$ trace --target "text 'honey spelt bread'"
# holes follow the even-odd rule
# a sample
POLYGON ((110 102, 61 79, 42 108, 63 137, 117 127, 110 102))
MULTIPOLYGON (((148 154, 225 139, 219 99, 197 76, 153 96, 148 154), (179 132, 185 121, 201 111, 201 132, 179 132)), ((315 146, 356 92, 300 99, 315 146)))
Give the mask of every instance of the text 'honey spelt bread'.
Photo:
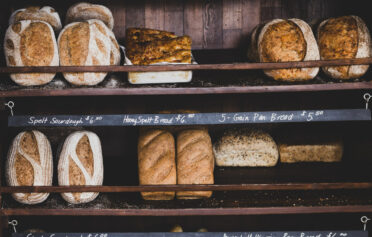
POLYGON ((94 4, 83 2, 75 4, 68 9, 66 16, 66 24, 68 24, 74 22, 84 21, 94 19, 100 20, 111 30, 113 29, 114 25, 114 19, 111 11, 107 7, 102 5, 94 4))
MULTIPOLYGON (((342 16, 344 17, 333 18, 323 21, 318 28, 318 39, 320 54, 322 60, 349 59, 371 57, 371 37, 368 28, 362 19, 357 16, 342 16)), ((362 76, 367 72, 369 65, 354 65, 352 66, 346 66, 324 67, 321 69, 328 75, 333 78, 346 80, 358 78, 362 76)))
MULTIPOLYGON (((138 159, 139 181, 140 185, 173 185, 177 183, 175 152, 175 143, 173 135, 165 130, 157 129, 141 129, 138 144, 138 159)), ((175 192, 140 192, 144 200, 171 200, 175 197, 175 192)))
MULTIPOLYGON (((89 20, 87 21, 72 23, 64 27, 58 38, 60 61, 61 66, 93 66, 116 65, 120 64, 120 51, 119 46, 113 33, 101 20, 89 20)), ((75 85, 95 85, 103 81, 107 73, 63 73, 66 80, 75 85)))
POLYGON ((227 130, 224 134, 214 145, 213 148, 217 166, 230 166, 253 167, 269 167, 274 166, 277 164, 279 157, 278 149, 276 144, 272 137, 267 133, 260 130, 242 130, 238 131, 234 130, 227 130))
POLYGON ((62 26, 59 14, 55 11, 55 9, 49 6, 45 6, 41 8, 37 6, 34 6, 26 8, 22 9, 19 9, 13 12, 9 20, 9 24, 11 25, 24 20, 41 21, 47 22, 47 23, 51 25, 53 29, 57 32, 61 30, 62 26))
MULTIPOLYGON (((21 132, 15 137, 9 150, 6 165, 6 179, 9 186, 52 186, 53 166, 53 160, 51 146, 46 136, 42 133, 38 131, 28 131, 26 132, 21 132)), ((49 195, 49 193, 13 193, 12 195, 15 200, 21 203, 28 204, 36 204, 45 201, 49 195)))
MULTIPOLYGON (((51 26, 47 22, 25 20, 13 24, 9 26, 6 32, 4 42, 4 48, 7 66, 11 67, 14 66, 59 66, 58 48, 54 32, 51 26)), ((54 77, 56 73, 19 73, 10 75, 11 79, 16 83, 23 86, 43 85, 49 83, 54 77)))
MULTIPOLYGON (((179 133, 177 137, 177 184, 214 184, 214 158, 211 139, 207 129, 187 129, 179 133)), ((193 199, 208 198, 212 195, 212 191, 177 191, 177 199, 193 199)))
MULTIPOLYGON (((95 133, 87 131, 79 131, 71 134, 66 138, 59 156, 58 171, 58 184, 62 186, 77 186, 81 185, 85 186, 92 185, 102 185, 104 172, 103 165, 103 159, 100 139, 95 133)), ((62 197, 68 202, 74 204, 86 203, 95 199, 99 193, 86 192, 82 193, 61 193, 62 197)))
MULTIPOLYGON (((290 19, 286 20, 280 19, 275 19, 265 24, 259 25, 252 31, 250 46, 248 52, 248 57, 251 61, 260 62, 294 62, 314 60, 320 60, 318 46, 311 28, 307 23, 299 19, 290 19)), ((286 69, 264 70, 264 73, 268 76, 276 80, 293 82, 296 81, 304 81, 313 79, 317 74, 320 68, 294 68, 290 69, 286 69)))

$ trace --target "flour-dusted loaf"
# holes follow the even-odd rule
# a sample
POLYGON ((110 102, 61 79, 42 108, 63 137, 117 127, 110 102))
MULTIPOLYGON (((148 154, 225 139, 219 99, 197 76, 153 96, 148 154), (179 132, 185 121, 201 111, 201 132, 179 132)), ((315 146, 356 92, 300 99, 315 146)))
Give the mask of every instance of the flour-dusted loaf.
MULTIPOLYGON (((64 186, 89 185, 102 185, 104 172, 103 165, 103 159, 101 145, 99 137, 95 133, 88 131, 78 131, 71 134, 66 138, 59 156, 58 171, 58 184, 64 186)), ((68 202, 73 204, 86 203, 95 199, 99 193, 86 192, 82 193, 61 193, 62 197, 68 202)))
MULTIPOLYGON (((74 22, 64 27, 58 38, 59 53, 61 66, 91 66, 118 65, 120 62, 120 51, 119 46, 113 33, 101 20, 89 20, 82 22, 74 22)), ((75 85, 95 85, 103 81, 107 73, 63 73, 66 80, 75 85)))
POLYGON ((217 166, 231 166, 254 167, 269 167, 274 166, 277 164, 279 157, 278 147, 272 137, 267 133, 260 130, 242 130, 228 130, 223 135, 213 146, 217 166))
MULTIPOLYGON (((41 21, 35 21, 25 20, 13 24, 9 26, 6 32, 4 42, 4 48, 7 66, 11 67, 14 66, 58 66, 59 64, 58 49, 53 29, 48 23, 41 21)), ((47 84, 49 82, 54 78, 55 73, 19 73, 10 75, 11 79, 16 83, 23 86, 30 86, 47 84)))
MULTIPOLYGON (((318 46, 311 28, 307 23, 299 19, 292 18, 287 20, 279 19, 275 19, 265 24, 257 26, 252 33, 250 46, 248 52, 248 57, 251 61, 260 62, 278 62, 320 60, 318 46)), ((317 75, 319 68, 295 68, 291 69, 286 69, 264 70, 264 73, 275 80, 284 81, 304 81, 312 79, 317 75)))
POLYGON ((66 16, 66 24, 68 24, 72 22, 84 21, 94 19, 100 20, 105 23, 108 28, 109 26, 110 30, 112 30, 114 26, 114 19, 111 11, 107 7, 102 5, 94 4, 83 2, 72 5, 68 10, 66 16))
MULTIPOLYGON (((332 18, 324 21, 318 26, 318 41, 321 59, 323 60, 344 59, 349 59, 371 57, 371 37, 368 28, 362 19, 357 16, 349 15, 351 16, 344 16, 336 18, 332 18)), ((358 78, 362 76, 367 72, 369 65, 354 65, 352 66, 346 66, 324 67, 322 68, 324 72, 332 78, 345 80, 358 78)))
POLYGON ((27 20, 38 21, 42 21, 46 22, 52 26, 54 30, 58 32, 59 31, 61 30, 62 26, 59 14, 55 11, 55 9, 49 6, 40 7, 36 6, 32 6, 27 8, 21 9, 19 9, 13 12, 10 18, 9 23, 11 25, 20 21, 27 20))
MULTIPOLYGON (((207 129, 188 129, 180 132, 177 136, 177 184, 214 184, 214 158, 211 139, 207 129)), ((193 199, 208 198, 212 195, 212 191, 181 191, 177 192, 177 199, 193 199)))
MULTIPOLYGON (((41 132, 33 130, 34 131, 27 131, 19 133, 14 139, 8 153, 6 165, 6 179, 9 186, 52 186, 53 166, 53 160, 51 146, 46 136, 41 132)), ((28 204, 36 204, 45 201, 49 195, 49 193, 13 193, 12 195, 14 199, 21 203, 28 204)))
MULTIPOLYGON (((165 130, 155 129, 143 130, 140 131, 138 143, 138 158, 139 180, 140 185, 173 185, 177 183, 175 152, 175 143, 173 135, 165 130)), ((170 200, 174 198, 176 192, 142 192, 141 195, 146 200, 170 200)))

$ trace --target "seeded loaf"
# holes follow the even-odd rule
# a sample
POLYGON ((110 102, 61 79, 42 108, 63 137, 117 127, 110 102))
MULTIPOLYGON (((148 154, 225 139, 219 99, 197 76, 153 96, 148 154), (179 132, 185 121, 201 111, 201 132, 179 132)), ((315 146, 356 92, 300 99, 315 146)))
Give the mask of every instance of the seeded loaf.
POLYGON ((106 7, 102 5, 94 4, 83 2, 75 4, 68 9, 66 16, 66 24, 72 23, 73 22, 84 21, 94 19, 100 20, 111 30, 113 29, 114 25, 114 20, 111 10, 106 7))
POLYGON ((225 132, 223 136, 217 140, 213 147, 215 157, 217 166, 230 166, 253 167, 269 167, 274 166, 277 164, 279 157, 278 149, 276 144, 272 137, 267 133, 260 130, 242 130, 238 131, 234 130, 230 130, 225 132))
POLYGON ((62 27, 61 21, 59 15, 55 10, 55 9, 49 6, 45 6, 41 8, 37 6, 34 6, 26 8, 22 9, 19 9, 13 12, 10 18, 9 23, 11 25, 24 20, 41 21, 48 22, 46 23, 50 24, 55 31, 60 31, 62 27))
MULTIPOLYGON (((365 23, 359 16, 344 16, 336 18, 332 18, 324 21, 318 26, 318 40, 321 59, 325 60, 340 59, 349 59, 371 57, 371 37, 368 29, 365 23)), ((345 80, 358 78, 364 75, 368 69, 370 65, 354 65, 352 66, 347 66, 325 67, 322 68, 324 72, 332 78, 345 80)))
MULTIPOLYGON (((189 129, 180 132, 177 137, 177 184, 214 184, 214 158, 211 139, 207 129, 189 129)), ((212 191, 181 191, 177 192, 177 199, 193 199, 208 198, 212 195, 212 191)))
MULTIPOLYGON (((79 66, 118 65, 120 62, 120 51, 119 46, 112 31, 106 27, 106 26, 101 20, 89 20, 82 22, 77 22, 67 25, 61 32, 58 38, 59 53, 61 66, 79 66)), ((107 73, 63 73, 66 80, 75 85, 95 85, 103 81, 107 73)))
MULTIPOLYGON (((148 130, 141 130, 138 142, 138 158, 139 180, 140 185, 156 185, 177 184, 175 153, 175 143, 173 135, 165 130, 157 129, 150 129, 148 130)), ((171 200, 175 197, 175 192, 142 192, 141 194, 144 200, 171 200)))
MULTIPOLYGON (((99 137, 95 133, 87 131, 79 131, 71 134, 67 137, 64 143, 59 157, 58 170, 58 184, 61 185, 102 185, 103 181, 103 161, 101 145, 99 137)), ((99 193, 86 192, 82 193, 61 193, 62 197, 68 202, 74 204, 86 203, 95 199, 99 193)))
MULTIPOLYGON (((250 46, 248 52, 248 57, 251 61, 260 62, 273 62, 300 61, 319 60, 319 50, 314 35, 310 26, 302 20, 293 18, 287 20, 279 19, 275 19, 265 24, 259 25, 252 31, 250 46)), ((288 69, 264 70, 264 73, 268 76, 276 80, 293 82, 294 81, 304 81, 313 79, 317 74, 320 68, 293 68, 288 69)))
MULTIPOLYGON (((53 160, 51 146, 46 136, 42 133, 38 131, 28 131, 26 132, 21 132, 15 137, 9 150, 6 165, 6 179, 9 186, 48 186, 52 185, 53 167, 53 160)), ((13 193, 12 196, 18 202, 26 204, 36 204, 45 201, 49 195, 49 193, 13 193)))
MULTIPOLYGON (((59 66, 58 48, 54 32, 51 26, 47 22, 24 20, 10 25, 7 30, 4 41, 4 48, 7 66, 11 67, 14 66, 59 66)), ((49 83, 54 77, 56 73, 19 73, 10 75, 11 79, 16 83, 23 86, 43 85, 49 83)))

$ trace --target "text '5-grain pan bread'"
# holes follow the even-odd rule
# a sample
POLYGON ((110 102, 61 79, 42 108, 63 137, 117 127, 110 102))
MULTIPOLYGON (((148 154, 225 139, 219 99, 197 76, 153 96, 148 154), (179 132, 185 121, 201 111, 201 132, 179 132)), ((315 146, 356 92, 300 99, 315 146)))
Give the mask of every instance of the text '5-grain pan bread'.
MULTIPOLYGON (((9 186, 52 186, 53 166, 53 160, 51 146, 48 139, 44 134, 38 131, 28 131, 26 132, 21 132, 15 137, 9 150, 6 165, 6 179, 9 186)), ((13 193, 12 196, 18 202, 26 204, 37 204, 46 200, 50 193, 13 193)))
MULTIPOLYGON (((321 23, 318 28, 318 41, 321 59, 323 60, 344 59, 349 59, 371 57, 371 37, 368 28, 362 19, 357 16, 351 16, 345 16, 326 20, 321 23)), ((353 65, 351 66, 344 66, 324 67, 322 68, 325 73, 332 78, 345 80, 358 78, 362 76, 367 72, 369 65, 353 65)))
MULTIPOLYGON (((311 28, 307 23, 299 19, 290 19, 286 20, 280 19, 275 19, 263 25, 259 25, 252 31, 250 46, 248 52, 248 57, 251 61, 260 62, 296 62, 301 61, 320 60, 318 46, 311 28)), ((268 76, 276 80, 293 82, 311 80, 317 75, 319 68, 294 68, 290 69, 286 69, 264 70, 264 73, 268 76)))
MULTIPOLYGON (((58 38, 58 42, 60 61, 61 66, 93 66, 116 65, 120 64, 120 51, 119 46, 113 33, 101 20, 88 20, 81 22, 74 22, 64 27, 58 38)), ((63 73, 66 80, 75 85, 95 85, 103 81, 107 73, 63 73)))
POLYGON ((43 21, 46 22, 51 25, 53 29, 57 32, 61 31, 62 26, 61 21, 59 15, 55 10, 55 9, 49 6, 45 6, 41 8, 37 6, 34 6, 26 8, 22 9, 19 9, 13 12, 10 18, 9 23, 11 25, 18 22, 25 20, 39 21, 43 21))
MULTIPOLYGON (((175 143, 173 135, 165 130, 157 129, 141 129, 138 141, 138 158, 139 180, 140 185, 173 185, 177 184, 177 182, 175 152, 175 143)), ((173 200, 176 192, 141 192, 142 197, 146 200, 173 200)))
MULTIPOLYGON (((104 172, 103 165, 103 159, 100 139, 95 133, 87 131, 80 131, 70 134, 66 139, 59 155, 58 172, 58 184, 63 186, 90 185, 102 185, 104 172)), ((61 193, 62 197, 68 202, 74 204, 86 203, 95 199, 99 193, 87 192, 81 193, 61 193)))
POLYGON ((114 19, 111 11, 106 6, 94 4, 83 2, 74 5, 69 8, 66 15, 66 24, 68 24, 74 22, 84 21, 94 19, 100 20, 111 30, 113 29, 114 25, 114 19))
POLYGON ((258 130, 242 129, 244 130, 229 130, 224 133, 222 137, 219 138, 213 147, 217 166, 229 166, 252 167, 268 167, 275 166, 277 163, 279 158, 279 154, 277 146, 274 140, 268 133, 258 130))
MULTIPOLYGON (((41 21, 35 21, 25 20, 13 24, 9 26, 6 32, 4 42, 4 48, 7 66, 58 66, 59 64, 58 48, 54 32, 52 28, 48 23, 41 21)), ((11 79, 16 83, 23 86, 43 85, 49 83, 54 77, 56 73, 19 73, 10 75, 11 79)))

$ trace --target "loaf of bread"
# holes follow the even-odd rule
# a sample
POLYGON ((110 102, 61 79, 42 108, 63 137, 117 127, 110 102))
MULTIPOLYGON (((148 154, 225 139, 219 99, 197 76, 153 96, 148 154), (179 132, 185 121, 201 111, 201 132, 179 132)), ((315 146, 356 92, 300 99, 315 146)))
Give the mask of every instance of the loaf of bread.
POLYGON ((38 21, 42 21, 46 22, 52 26, 55 31, 60 31, 62 27, 61 21, 59 15, 55 10, 55 9, 49 6, 45 6, 41 8, 37 6, 34 6, 26 8, 22 9, 19 9, 13 12, 10 18, 9 23, 11 25, 24 20, 38 21))
MULTIPOLYGON (((214 158, 211 139, 207 129, 189 129, 180 132, 177 137, 177 184, 214 184, 214 158)), ((181 191, 177 192, 177 199, 193 199, 208 198, 212 195, 212 191, 181 191)))
MULTIPOLYGON (((67 137, 64 143, 59 157, 58 170, 58 181, 59 185, 67 186, 86 185, 84 186, 93 185, 102 185, 103 181, 103 161, 101 145, 99 137, 95 133, 87 131, 79 131, 71 134, 67 137)), ((82 193, 61 193, 62 197, 68 202, 74 204, 86 203, 95 199, 99 193, 86 192, 82 193)))
MULTIPOLYGON (((177 182, 175 154, 175 143, 173 135, 165 130, 157 129, 151 129, 147 130, 141 130, 138 142, 138 157, 139 179, 140 185, 157 185, 176 184, 177 182)), ((175 192, 142 192, 141 195, 146 200, 170 200, 174 198, 175 192)))
MULTIPOLYGON (((4 41, 4 48, 7 66, 58 66, 59 64, 58 50, 54 32, 51 26, 47 22, 24 20, 10 25, 7 30, 4 41)), ((16 83, 23 86, 30 86, 47 84, 49 82, 54 78, 55 73, 19 73, 10 75, 11 79, 16 83)))
POLYGON ((267 133, 260 130, 242 130, 238 131, 230 130, 225 132, 223 136, 214 144, 213 148, 217 166, 230 166, 253 167, 269 167, 274 166, 277 164, 279 157, 278 149, 276 144, 272 137, 267 133))
MULTIPOLYGON (((62 30, 58 38, 59 53, 61 66, 91 66, 114 65, 118 65, 120 62, 120 51, 119 46, 112 31, 100 20, 87 20, 89 21, 71 23, 62 30)), ((66 80, 75 85, 95 85, 103 81, 107 73, 63 73, 66 80)))
MULTIPOLYGON (((345 59, 349 59, 371 57, 371 37, 368 29, 365 23, 359 16, 344 16, 336 18, 332 18, 324 21, 318 26, 318 39, 320 54, 322 60, 345 59)), ((332 78, 345 80, 358 78, 364 75, 368 69, 370 65, 355 65, 351 66, 345 66, 323 67, 323 71, 332 78)))
POLYGON ((171 230, 168 232, 183 232, 183 230, 182 226, 181 226, 177 224, 178 225, 173 226, 171 230))
MULTIPOLYGON (((53 166, 53 160, 51 146, 46 136, 42 133, 38 131, 28 131, 20 133, 15 137, 9 150, 6 165, 6 179, 9 186, 52 186, 53 166)), ((28 204, 36 204, 45 201, 49 195, 49 193, 13 193, 12 195, 15 200, 21 203, 28 204)))
MULTIPOLYGON (((311 28, 307 23, 299 19, 290 19, 286 20, 280 19, 275 19, 265 24, 260 25, 255 28, 252 33, 250 46, 248 52, 248 57, 251 61, 260 62, 293 62, 315 60, 320 60, 318 46, 311 28)), ((286 69, 264 70, 264 73, 268 76, 276 80, 293 82, 296 81, 304 81, 312 79, 317 75, 319 68, 294 68, 290 69, 286 69)))
POLYGON ((114 20, 111 10, 106 7, 102 5, 93 4, 84 2, 80 3, 75 4, 68 9, 66 16, 66 24, 72 23, 73 22, 84 21, 94 19, 100 20, 105 23, 107 27, 111 30, 113 29, 114 25, 114 20))

